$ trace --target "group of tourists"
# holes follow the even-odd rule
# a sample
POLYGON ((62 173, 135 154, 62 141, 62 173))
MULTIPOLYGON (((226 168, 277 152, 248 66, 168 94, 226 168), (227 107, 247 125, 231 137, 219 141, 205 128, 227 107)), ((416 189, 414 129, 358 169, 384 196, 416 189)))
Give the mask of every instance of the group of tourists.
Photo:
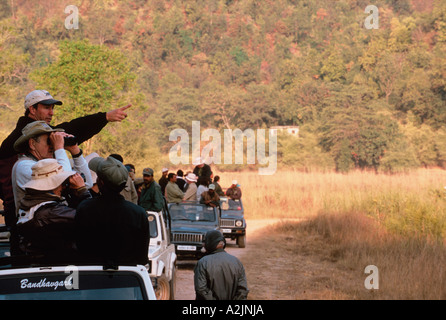
POLYGON ((143 177, 140 182, 135 179, 135 186, 138 197, 138 204, 148 211, 160 211, 164 202, 163 195, 168 203, 178 203, 186 201, 194 201, 211 206, 218 206, 220 201, 220 196, 226 196, 233 200, 240 200, 242 193, 240 187, 236 180, 232 180, 232 185, 224 192, 219 183, 220 177, 218 176, 213 177, 213 175, 209 165, 204 163, 200 157, 194 161, 195 166, 193 170, 184 174, 181 169, 171 173, 167 168, 163 168, 161 178, 156 182, 154 178, 154 170, 146 167, 143 171, 143 177))
MULTIPOLYGON (((54 126, 50 125, 55 105, 62 105, 61 101, 54 99, 47 90, 34 90, 25 97, 25 114, 19 118, 16 127, 2 143, 0 149, 0 197, 3 201, 5 221, 10 230, 11 256, 23 255, 40 256, 58 261, 87 261, 107 265, 134 264, 147 264, 150 236, 146 210, 161 211, 166 197, 168 202, 185 201, 186 194, 200 201, 209 205, 215 205, 217 178, 210 184, 211 173, 207 165, 200 163, 185 178, 185 185, 180 190, 176 174, 166 172, 164 192, 160 183, 154 181, 152 168, 143 169, 143 180, 140 191, 134 179, 135 168, 125 164, 120 154, 112 154, 105 158, 93 153, 85 158, 79 145, 97 134, 110 122, 120 122, 127 117, 126 111, 131 105, 82 117, 54 126), (195 184, 204 176, 208 177, 203 184, 205 190, 199 192, 200 183, 192 193, 195 184), (72 156, 69 160, 67 152, 72 156)), ((227 196, 241 196, 241 189, 235 185, 227 190, 233 189, 227 196)), ((222 246, 217 244, 210 253, 221 252, 222 246)), ((197 297, 223 298, 218 295, 208 296, 197 293, 197 297)), ((229 265, 234 262, 230 259, 224 259, 229 265)), ((225 295, 224 298, 232 299, 237 297, 225 295)))

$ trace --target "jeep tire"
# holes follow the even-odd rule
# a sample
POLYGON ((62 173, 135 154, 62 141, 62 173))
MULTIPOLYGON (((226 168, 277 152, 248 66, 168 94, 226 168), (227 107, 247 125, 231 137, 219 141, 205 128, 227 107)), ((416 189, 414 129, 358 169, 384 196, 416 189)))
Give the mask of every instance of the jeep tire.
POLYGON ((239 236, 237 237, 236 244, 241 248, 245 248, 246 246, 246 233, 245 235, 239 236))
POLYGON ((157 300, 169 300, 171 296, 171 286, 165 275, 161 275, 157 280, 157 286, 155 292, 155 293, 157 300))

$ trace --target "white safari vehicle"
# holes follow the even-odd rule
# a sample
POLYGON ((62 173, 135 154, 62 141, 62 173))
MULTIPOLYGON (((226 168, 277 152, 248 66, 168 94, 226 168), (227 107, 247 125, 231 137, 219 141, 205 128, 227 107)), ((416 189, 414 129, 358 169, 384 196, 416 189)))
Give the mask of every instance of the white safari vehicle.
POLYGON ((157 212, 147 211, 148 216, 150 231, 149 260, 147 267, 155 289, 157 300, 174 300, 176 275, 176 261, 177 257, 175 251, 175 246, 170 241, 170 231, 168 214, 164 215, 163 212, 157 212))
POLYGON ((131 266, 120 266, 108 269, 101 266, 76 266, 72 265, 64 266, 14 267, 2 265, 0 269, 0 300, 157 300, 152 286, 152 282, 145 266, 141 265, 131 266))
POLYGON ((162 296, 164 279, 168 281, 167 294, 170 295, 170 285, 175 277, 172 265, 176 258, 175 254, 170 254, 171 250, 164 239, 169 239, 161 214, 150 213, 149 219, 154 220, 150 224, 153 237, 150 242, 149 259, 149 265, 129 265, 109 266, 85 264, 80 261, 72 261, 68 263, 60 261, 49 262, 45 259, 36 258, 32 256, 10 256, 8 230, 5 225, 0 225, 0 300, 157 300, 153 284, 157 285, 157 293, 162 296))

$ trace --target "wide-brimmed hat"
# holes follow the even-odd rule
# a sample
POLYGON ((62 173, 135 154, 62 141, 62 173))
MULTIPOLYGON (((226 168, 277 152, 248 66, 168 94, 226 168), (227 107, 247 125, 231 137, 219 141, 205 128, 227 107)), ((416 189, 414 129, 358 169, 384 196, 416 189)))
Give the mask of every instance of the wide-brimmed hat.
POLYGON ((25 97, 25 101, 24 103, 25 109, 28 109, 29 107, 38 103, 49 105, 53 104, 62 105, 62 102, 53 98, 49 92, 45 90, 35 90, 31 92, 25 97))
POLYGON ((24 189, 31 189, 43 191, 48 191, 53 190, 59 186, 68 178, 76 173, 75 171, 64 171, 63 166, 58 163, 56 159, 42 159, 33 165, 32 168, 31 180, 24 185, 24 189))
POLYGON ((54 132, 64 132, 64 129, 56 128, 52 128, 44 121, 35 121, 26 125, 22 130, 22 136, 17 139, 14 144, 14 149, 18 152, 23 152, 25 148, 25 143, 31 138, 37 137, 42 134, 54 132))
POLYGON ((185 179, 191 182, 197 182, 197 177, 194 173, 190 173, 186 175, 185 179))
POLYGON ((110 156, 105 159, 101 157, 96 157, 90 160, 88 164, 89 168, 95 172, 100 179, 104 182, 106 186, 113 190, 121 192, 125 186, 128 180, 128 171, 125 167, 123 163, 110 156))

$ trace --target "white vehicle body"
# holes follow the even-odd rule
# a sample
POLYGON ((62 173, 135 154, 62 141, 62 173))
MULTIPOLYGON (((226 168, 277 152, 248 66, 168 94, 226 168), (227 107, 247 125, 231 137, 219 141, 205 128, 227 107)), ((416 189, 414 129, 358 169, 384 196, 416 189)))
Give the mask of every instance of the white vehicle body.
POLYGON ((163 216, 162 212, 157 212, 147 211, 150 227, 149 263, 148 268, 150 276, 154 283, 157 299, 162 300, 173 300, 175 292, 176 268, 176 261, 177 257, 175 251, 175 246, 170 241, 170 234, 163 216))
POLYGON ((121 266, 111 269, 106 269, 102 266, 56 266, 13 268, 0 269, 0 300, 123 300, 157 300, 149 274, 145 266, 140 265, 134 266, 121 266))

